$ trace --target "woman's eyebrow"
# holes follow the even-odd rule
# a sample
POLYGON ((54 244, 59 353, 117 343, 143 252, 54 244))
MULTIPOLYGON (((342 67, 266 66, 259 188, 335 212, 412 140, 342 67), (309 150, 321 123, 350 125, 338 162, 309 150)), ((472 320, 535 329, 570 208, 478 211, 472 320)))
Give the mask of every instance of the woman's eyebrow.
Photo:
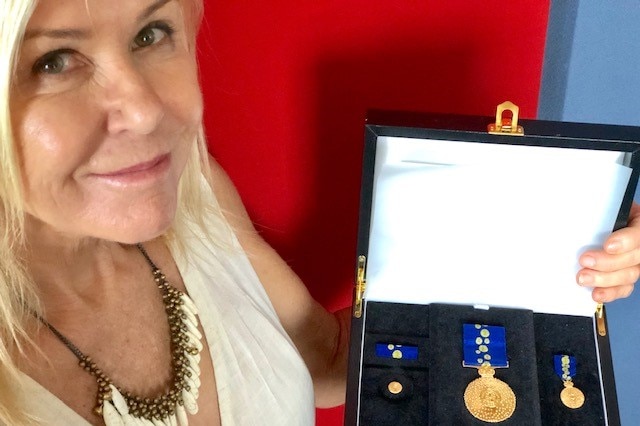
POLYGON ((139 15, 138 20, 139 22, 142 21, 146 20, 148 18, 159 9, 161 8, 168 3, 174 0, 156 0, 154 3, 149 6, 139 15))
POLYGON ((43 36, 56 39, 83 39, 89 37, 90 31, 83 29, 34 29, 25 31, 24 39, 25 41, 34 38, 43 36))
MULTIPOLYGON (((70 28, 52 29, 37 29, 26 30, 24 37, 24 41, 34 38, 43 36, 55 39, 85 39, 89 37, 91 31, 88 29, 74 29, 70 28)), ((172 0, 156 0, 155 2, 143 10, 138 16, 137 21, 143 21, 172 0)))

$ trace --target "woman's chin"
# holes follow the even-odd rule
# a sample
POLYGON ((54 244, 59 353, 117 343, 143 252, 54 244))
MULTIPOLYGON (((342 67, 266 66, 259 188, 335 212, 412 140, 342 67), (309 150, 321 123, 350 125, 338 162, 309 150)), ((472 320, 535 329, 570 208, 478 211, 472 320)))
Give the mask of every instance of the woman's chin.
POLYGON ((175 217, 175 209, 169 204, 163 209, 154 209, 137 212, 140 214, 133 214, 111 221, 103 222, 104 217, 87 220, 78 231, 85 236, 124 244, 134 244, 152 240, 164 234, 172 227, 175 217))
POLYGON ((170 228, 173 222, 172 217, 171 220, 166 220, 155 222, 156 223, 147 222, 138 226, 128 226, 117 229, 110 233, 104 236, 104 239, 118 242, 124 244, 135 244, 152 240, 166 233, 170 228))

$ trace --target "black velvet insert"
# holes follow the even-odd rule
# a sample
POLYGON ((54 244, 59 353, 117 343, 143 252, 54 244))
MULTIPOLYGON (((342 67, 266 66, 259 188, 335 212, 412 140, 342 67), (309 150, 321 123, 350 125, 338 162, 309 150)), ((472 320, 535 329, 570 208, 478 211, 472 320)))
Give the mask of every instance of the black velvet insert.
POLYGON ((363 370, 360 406, 360 426, 366 426, 428 425, 428 419, 428 375, 422 370, 368 367, 363 370), (403 393, 400 397, 391 395, 386 391, 388 383, 392 381, 397 381, 403 384, 403 393))
POLYGON ((413 336, 429 336, 429 305, 388 303, 386 302, 367 302, 366 307, 366 333, 372 333, 389 334, 413 336))
POLYGON ((368 302, 366 307, 364 348, 362 354, 362 370, 360 404, 360 425, 366 426, 427 425, 429 416, 428 405, 429 377, 428 372, 429 354, 429 305, 418 305, 368 302), (376 357, 375 348, 377 343, 400 345, 409 345, 418 347, 418 360, 410 360, 376 357), (392 394, 388 389, 388 383, 396 381, 402 385, 402 393, 392 394))
POLYGON ((576 425, 586 426, 593 425, 605 425, 605 420, 593 324, 593 319, 589 317, 583 317, 559 315, 534 314, 534 320, 535 328, 540 400, 542 415, 545 425, 571 426, 576 425), (564 387, 561 380, 554 371, 553 358, 557 354, 564 354, 573 355, 577 362, 577 370, 576 375, 573 379, 575 386, 585 394, 585 404, 579 409, 570 409, 563 405, 560 399, 560 393, 564 387))
POLYGON ((506 426, 517 426, 541 425, 535 357, 533 314, 530 310, 493 308, 486 310, 475 309, 471 306, 443 304, 430 304, 430 339, 432 343, 432 361, 430 365, 430 425, 487 425, 487 423, 474 418, 466 408, 463 398, 464 390, 468 384, 479 376, 475 368, 462 367, 463 354, 462 329, 464 323, 473 323, 502 326, 506 329, 508 368, 496 369, 495 377, 508 384, 516 395, 516 409, 512 416, 499 424, 506 426))
POLYGON ((466 408, 463 397, 466 386, 478 377, 477 369, 463 367, 462 327, 464 323, 473 323, 503 326, 506 332, 509 367, 496 369, 496 377, 509 385, 516 395, 516 408, 512 417, 498 424, 502 426, 600 426, 605 424, 605 412, 603 404, 596 344, 592 318, 562 315, 536 314, 529 310, 497 308, 484 310, 465 305, 443 304, 425 305, 367 302, 364 320, 364 340, 362 349, 359 406, 359 424, 364 426, 407 425, 457 426, 461 425, 484 426, 488 424, 473 417, 466 408), (574 410, 562 405, 559 395, 564 386, 553 370, 553 355, 564 353, 575 356, 578 363, 574 384, 584 392, 586 399, 583 407, 574 410), (418 346, 418 360, 376 357, 375 348, 377 343, 418 346), (397 381, 402 387, 401 393, 389 391, 388 384, 397 381))

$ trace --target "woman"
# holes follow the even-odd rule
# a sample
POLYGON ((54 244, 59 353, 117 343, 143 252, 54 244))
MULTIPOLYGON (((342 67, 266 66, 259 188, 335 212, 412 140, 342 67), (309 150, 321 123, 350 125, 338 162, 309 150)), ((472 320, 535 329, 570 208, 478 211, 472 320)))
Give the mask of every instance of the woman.
MULTIPOLYGON (((72 0, 2 0, 4 15, 2 29, 3 99, 7 99, 0 124, 2 179, 0 190, 3 229, 0 294, 0 423, 15 425, 33 421, 45 424, 178 424, 313 425, 314 406, 338 405, 344 398, 348 309, 333 316, 312 300, 302 283, 254 229, 231 182, 217 164, 207 157, 201 123, 202 108, 193 46, 202 5, 197 0, 146 0, 136 1, 72 0)), ((602 250, 584 254, 579 283, 595 287, 594 299, 608 301, 630 294, 639 271, 640 223, 612 234, 602 250)))

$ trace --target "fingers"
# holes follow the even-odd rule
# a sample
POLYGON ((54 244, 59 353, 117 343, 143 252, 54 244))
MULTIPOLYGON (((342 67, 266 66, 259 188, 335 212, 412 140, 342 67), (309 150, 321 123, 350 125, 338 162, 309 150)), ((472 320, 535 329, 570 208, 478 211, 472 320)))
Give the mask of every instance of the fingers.
POLYGON ((591 250, 586 252, 579 257, 579 262, 582 267, 597 271, 608 272, 620 270, 632 267, 640 264, 640 246, 634 246, 627 250, 616 253, 610 253, 605 247, 605 250, 591 250))
POLYGON ((577 281, 582 286, 593 288, 592 295, 593 300, 599 303, 605 303, 613 301, 620 298, 626 298, 633 292, 635 283, 640 277, 640 265, 634 265, 634 266, 610 272, 604 272, 586 268, 579 271, 577 275, 577 281))
POLYGON ((603 246, 605 252, 612 255, 625 253, 640 248, 640 205, 634 202, 631 208, 628 221, 628 226, 614 232, 608 237, 603 246))
POLYGON ((614 232, 608 237, 603 246, 605 252, 612 255, 625 253, 637 249, 640 245, 640 220, 636 225, 623 228, 614 232))
POLYGON ((580 285, 593 288, 592 296, 595 301, 602 303, 609 302, 619 298, 627 297, 633 292, 635 282, 640 278, 640 205, 634 202, 630 212, 628 226, 611 234, 607 239, 600 250, 590 250, 582 254, 578 260, 582 268, 575 278, 580 285))
POLYGON ((586 268, 581 269, 577 275, 577 281, 581 286, 590 287, 612 288, 622 286, 633 286, 640 277, 640 265, 633 265, 633 266, 626 268, 609 272, 604 272, 586 268))
POLYGON ((613 301, 617 299, 624 298, 630 296, 634 288, 633 284, 629 285, 623 285, 605 288, 598 288, 594 289, 592 293, 592 297, 595 302, 602 303, 607 303, 613 301))

